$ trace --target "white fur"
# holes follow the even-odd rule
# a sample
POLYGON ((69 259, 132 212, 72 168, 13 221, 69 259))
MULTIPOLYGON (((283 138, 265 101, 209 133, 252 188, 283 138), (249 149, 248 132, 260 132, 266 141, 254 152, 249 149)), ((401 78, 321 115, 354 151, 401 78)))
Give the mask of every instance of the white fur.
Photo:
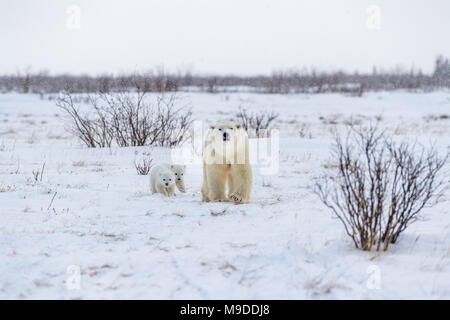
POLYGON ((185 165, 165 164, 164 165, 168 168, 174 173, 176 185, 178 189, 179 190, 184 193, 186 192, 185 189, 184 176, 186 171, 186 167, 185 165))
POLYGON ((248 138, 247 133, 240 124, 229 121, 224 121, 210 127, 206 134, 203 157, 205 164, 245 164, 247 161, 246 156, 248 153, 248 138), (225 133, 229 134, 229 141, 223 141, 223 135, 225 133))
POLYGON ((249 145, 247 133, 240 124, 226 121, 211 126, 206 135, 203 153, 203 170, 202 201, 206 202, 227 201, 231 201, 236 204, 247 203, 250 201, 250 197, 252 186, 252 169, 249 160, 249 145), (225 132, 228 139, 223 138, 225 132), (228 196, 226 192, 228 186, 228 196))
POLYGON ((166 196, 175 196, 175 176, 173 172, 165 165, 156 165, 151 171, 151 188, 153 194, 160 193, 166 196))

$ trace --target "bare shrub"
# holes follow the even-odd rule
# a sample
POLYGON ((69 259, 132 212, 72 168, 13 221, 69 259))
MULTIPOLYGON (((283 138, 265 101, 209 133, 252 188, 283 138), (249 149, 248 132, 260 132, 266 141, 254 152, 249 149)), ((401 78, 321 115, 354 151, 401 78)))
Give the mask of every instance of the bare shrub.
POLYGON ((63 91, 56 101, 56 105, 64 111, 69 118, 67 130, 78 138, 87 146, 92 148, 99 147, 110 147, 113 139, 112 133, 109 124, 109 120, 104 112, 94 105, 93 112, 81 112, 75 104, 74 99, 70 91, 63 91))
POLYGON ((157 102, 155 118, 157 134, 153 136, 152 145, 171 147, 179 145, 186 141, 188 137, 190 127, 192 123, 192 110, 185 110, 183 107, 179 108, 176 107, 176 95, 171 95, 167 97, 162 96, 158 97, 157 102))
POLYGON ((335 174, 316 183, 314 190, 321 200, 343 224, 346 232, 352 239, 356 247, 367 251, 378 250, 387 250, 391 243, 395 243, 400 235, 412 222, 416 221, 421 210, 426 206, 435 204, 446 188, 447 183, 444 177, 437 175, 448 160, 449 154, 441 158, 433 147, 427 149, 416 144, 410 144, 406 142, 396 143, 383 132, 372 126, 367 129, 350 127, 345 140, 336 134, 331 157, 335 174))
POLYGON ((145 99, 146 92, 139 89, 135 94, 126 92, 113 92, 101 93, 92 99, 91 105, 103 115, 110 135, 118 145, 122 147, 133 146, 143 146, 148 143, 152 144, 151 137, 157 136, 159 128, 155 125, 152 112, 152 107, 145 99))
POLYGON ((139 162, 135 159, 134 163, 136 170, 139 175, 148 175, 153 165, 153 159, 151 158, 144 158, 139 161, 139 162))
POLYGON ((273 126, 274 121, 278 118, 279 115, 273 111, 250 112, 246 110, 242 107, 239 107, 239 111, 237 115, 237 119, 236 121, 241 123, 246 131, 250 133, 253 132, 255 133, 256 137, 261 137, 268 136, 273 126))
POLYGON ((119 147, 154 145, 170 147, 176 146, 182 143, 187 139, 192 121, 192 111, 177 106, 177 97, 173 94, 161 94, 156 100, 156 104, 152 103, 147 96, 151 87, 151 83, 139 78, 139 82, 133 78, 122 82, 119 91, 100 92, 87 98, 87 102, 90 112, 80 112, 74 103, 74 99, 69 91, 65 91, 55 103, 69 115, 69 130, 89 147, 110 147, 114 141, 119 147), (135 90, 130 92, 130 87, 134 86, 135 90))

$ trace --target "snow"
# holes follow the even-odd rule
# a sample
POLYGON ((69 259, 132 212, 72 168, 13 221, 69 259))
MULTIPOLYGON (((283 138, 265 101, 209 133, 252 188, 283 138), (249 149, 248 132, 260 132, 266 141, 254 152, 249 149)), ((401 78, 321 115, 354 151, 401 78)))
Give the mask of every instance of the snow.
POLYGON ((377 120, 397 137, 433 141, 442 152, 450 146, 450 120, 440 115, 450 114, 450 92, 411 93, 399 91, 366 94, 363 98, 333 94, 313 95, 272 95, 241 93, 212 94, 189 92, 180 94, 183 102, 192 107, 196 119, 208 123, 232 118, 240 106, 256 110, 275 110, 280 113, 280 156, 279 170, 273 175, 261 175, 261 166, 253 165, 254 181, 251 204, 237 206, 227 203, 201 203, 202 167, 197 163, 188 164, 185 180, 187 192, 170 199, 158 194, 150 195, 149 176, 137 175, 133 162, 150 150, 156 162, 170 161, 171 150, 163 148, 139 147, 135 148, 87 149, 64 130, 63 114, 50 99, 32 95, 0 94, 0 299, 340 299, 450 299, 450 192, 436 207, 423 209, 423 218, 410 226, 387 252, 369 253, 355 249, 340 223, 309 189, 315 178, 320 176, 328 159, 332 128, 352 119, 366 123, 377 120), (79 289, 69 286, 73 268, 81 272, 79 289), (32 171, 40 170, 45 162, 42 181, 34 181, 32 171))

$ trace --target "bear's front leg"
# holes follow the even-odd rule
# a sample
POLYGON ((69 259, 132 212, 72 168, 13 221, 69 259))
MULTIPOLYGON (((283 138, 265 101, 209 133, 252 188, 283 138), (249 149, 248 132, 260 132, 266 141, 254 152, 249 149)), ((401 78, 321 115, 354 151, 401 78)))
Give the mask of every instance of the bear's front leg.
POLYGON ((165 195, 163 196, 167 196, 169 195, 167 190, 168 189, 160 185, 157 185, 157 189, 158 193, 165 195))
POLYGON ((233 190, 234 192, 234 187, 232 175, 230 173, 228 176, 228 197, 230 200, 233 190))
POLYGON ((206 168, 206 164, 204 162, 203 167, 203 180, 201 190, 202 198, 202 202, 210 202, 208 188, 207 172, 206 168))
POLYGON ((207 197, 210 201, 215 202, 228 201, 225 193, 226 189, 226 167, 223 165, 208 165, 206 171, 207 169, 207 193, 208 191, 207 197))
POLYGON ((173 185, 167 188, 168 197, 169 196, 176 196, 175 189, 175 185, 173 185))
POLYGON ((229 198, 234 204, 245 204, 250 202, 250 198, 252 186, 252 173, 251 166, 247 164, 242 165, 238 165, 232 166, 231 174, 232 180, 231 179, 233 188, 230 193, 229 198))
POLYGON ((187 192, 185 190, 185 186, 184 181, 177 181, 176 183, 177 187, 179 190, 180 191, 183 193, 187 192))

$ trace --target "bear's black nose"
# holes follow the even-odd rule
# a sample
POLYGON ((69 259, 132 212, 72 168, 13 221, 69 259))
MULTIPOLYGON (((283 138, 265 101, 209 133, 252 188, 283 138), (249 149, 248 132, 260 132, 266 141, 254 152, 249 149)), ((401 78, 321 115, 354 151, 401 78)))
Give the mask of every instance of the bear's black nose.
POLYGON ((167 186, 170 184, 166 183, 164 184, 167 186))
POLYGON ((224 141, 228 141, 229 139, 229 134, 226 132, 224 132, 223 135, 223 139, 224 141))

